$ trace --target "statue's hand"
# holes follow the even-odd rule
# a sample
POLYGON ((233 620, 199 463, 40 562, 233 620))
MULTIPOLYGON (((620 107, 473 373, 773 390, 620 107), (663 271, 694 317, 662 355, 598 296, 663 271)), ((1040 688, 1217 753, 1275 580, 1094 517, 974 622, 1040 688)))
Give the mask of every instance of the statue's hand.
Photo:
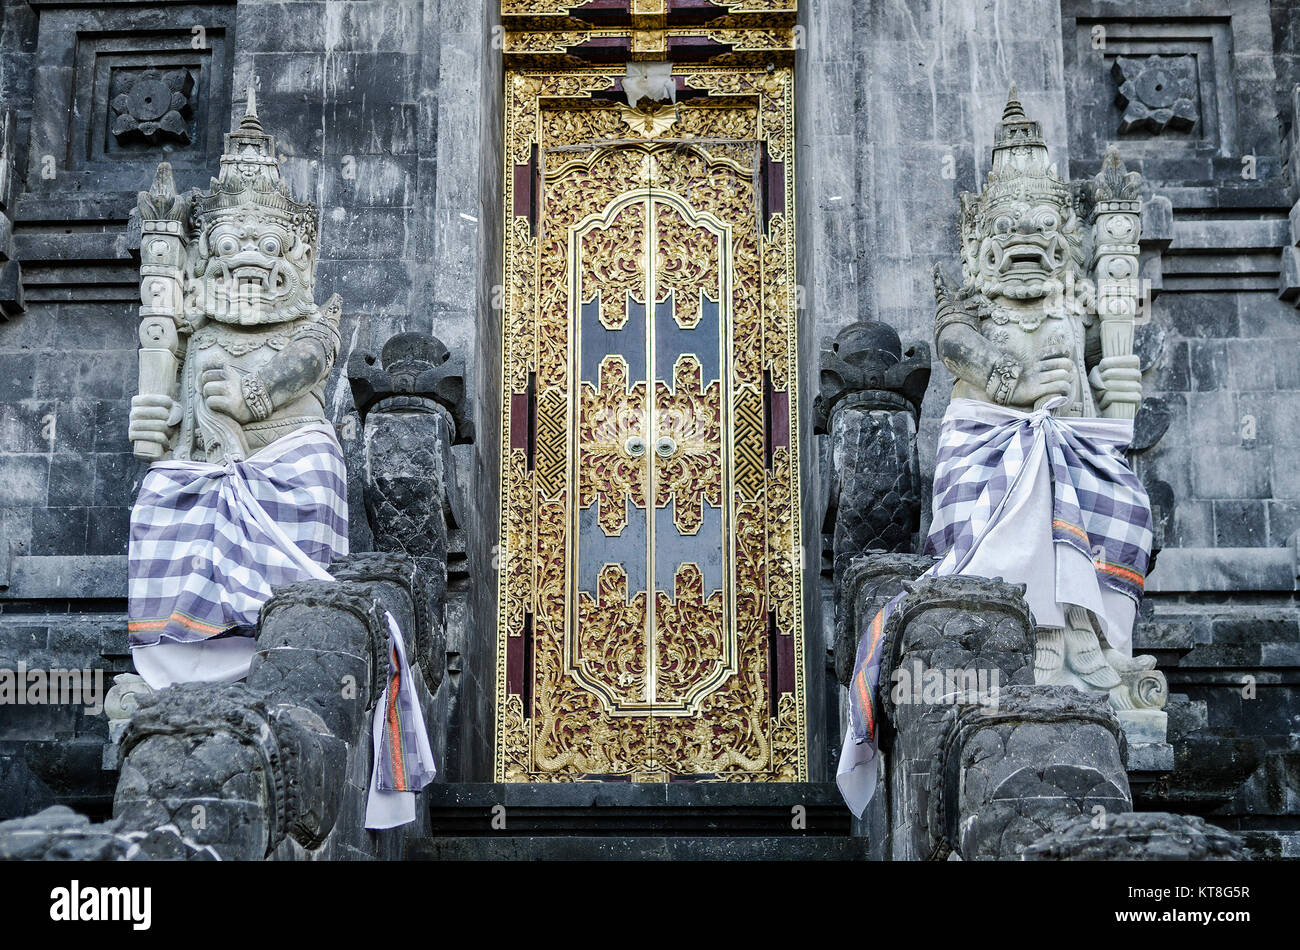
POLYGON ((224 365, 205 369, 202 373, 200 381, 203 396, 207 405, 211 410, 223 413, 242 424, 254 421, 254 414, 246 402, 243 392, 243 376, 232 366, 224 365))
POLYGON ((180 422, 182 411, 181 404, 166 395, 156 394, 141 394, 133 397, 129 417, 128 437, 133 442, 155 442, 165 450, 169 447, 173 434, 171 430, 180 422))
POLYGON ((1140 362, 1138 355, 1104 357, 1093 369, 1088 377, 1096 395, 1099 408, 1104 411, 1115 404, 1128 404, 1136 407, 1141 403, 1142 393, 1140 362))
POLYGON ((1033 409, 1040 401, 1057 396, 1068 396, 1071 391, 1072 378, 1075 371, 1073 362, 1065 350, 1045 350, 1029 360, 1023 367, 1009 402, 1012 406, 1028 410, 1033 409))

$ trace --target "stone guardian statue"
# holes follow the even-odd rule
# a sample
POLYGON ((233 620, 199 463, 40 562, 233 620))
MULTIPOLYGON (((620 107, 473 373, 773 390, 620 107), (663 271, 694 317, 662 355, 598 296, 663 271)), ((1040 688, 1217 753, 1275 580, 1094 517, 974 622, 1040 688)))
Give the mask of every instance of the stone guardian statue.
POLYGON ((321 309, 314 300, 318 216, 315 206, 295 200, 280 173, 274 139, 263 131, 251 88, 245 116, 226 137, 218 173, 207 192, 176 193, 169 165, 160 165, 153 189, 138 196, 141 225, 140 393, 133 398, 128 431, 136 456, 152 460, 132 512, 129 557, 129 631, 137 670, 154 689, 180 682, 234 680, 246 674, 254 651, 258 612, 275 587, 307 579, 329 579, 328 564, 348 553, 346 473, 341 449, 324 410, 324 387, 340 346, 338 296, 321 309))
POLYGON ((1150 554, 1151 520, 1147 495, 1123 458, 1142 393, 1139 359, 1132 351, 1136 304, 1140 175, 1125 172, 1116 152, 1110 149, 1098 179, 1079 189, 1062 180, 1049 158, 1039 123, 1026 117, 1013 86, 995 137, 988 182, 979 195, 961 195, 962 287, 953 289, 936 267, 936 346, 938 355, 956 378, 936 461, 934 519, 926 552, 945 556, 936 572, 981 574, 1024 584, 1039 627, 1035 681, 1106 693, 1117 711, 1150 705, 1164 694, 1152 657, 1131 658, 1131 632, 1150 554))

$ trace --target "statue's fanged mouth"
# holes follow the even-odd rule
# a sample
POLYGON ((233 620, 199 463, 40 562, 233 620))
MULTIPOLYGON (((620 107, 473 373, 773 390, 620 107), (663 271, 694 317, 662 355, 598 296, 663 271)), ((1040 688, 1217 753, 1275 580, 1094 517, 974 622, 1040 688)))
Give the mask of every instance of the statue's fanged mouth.
POLYGON ((1045 249, 1019 245, 1013 250, 1009 250, 1005 253, 1000 271, 1004 274, 1046 274, 1051 272, 1052 264, 1045 249))

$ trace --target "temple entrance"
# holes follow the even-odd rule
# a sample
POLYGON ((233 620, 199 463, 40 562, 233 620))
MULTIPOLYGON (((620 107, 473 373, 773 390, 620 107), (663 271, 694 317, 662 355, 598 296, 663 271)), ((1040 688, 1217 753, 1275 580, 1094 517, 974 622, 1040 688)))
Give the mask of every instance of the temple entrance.
POLYGON ((501 781, 805 780, 807 774, 800 595, 793 224, 786 202, 793 176, 788 158, 790 74, 700 68, 676 78, 677 101, 628 106, 619 91, 620 70, 507 74, 506 269, 503 334, 502 512, 496 774, 501 781))

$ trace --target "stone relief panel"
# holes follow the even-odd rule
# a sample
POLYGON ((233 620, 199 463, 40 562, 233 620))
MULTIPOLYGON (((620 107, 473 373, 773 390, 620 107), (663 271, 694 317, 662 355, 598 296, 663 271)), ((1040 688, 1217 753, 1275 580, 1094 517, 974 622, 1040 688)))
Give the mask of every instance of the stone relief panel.
MULTIPOLYGON (((1235 3, 1194 0, 1173 3, 1138 0, 1124 5, 1118 16, 1115 5, 1091 0, 1062 0, 1063 50, 1070 109, 1070 146, 1072 156, 1101 155, 1108 144, 1120 144, 1127 159, 1150 181, 1212 181, 1242 174, 1241 156, 1254 155, 1252 174, 1260 179, 1275 166, 1278 149, 1267 123, 1273 93, 1271 79, 1253 68, 1244 68, 1242 51, 1269 44, 1268 4, 1262 0, 1235 3)), ((1075 175, 1092 169, 1072 168, 1075 175)))
POLYGON ((27 188, 36 195, 65 196, 72 190, 93 193, 145 190, 158 160, 167 159, 184 179, 210 168, 219 153, 231 94, 235 8, 233 4, 187 4, 159 6, 143 11, 135 7, 84 8, 39 1, 38 46, 56 68, 38 70, 35 87, 27 188))
POLYGON ((1155 54, 1141 57, 1116 57, 1110 72, 1118 86, 1116 101, 1124 110, 1119 129, 1120 134, 1146 130, 1156 135, 1167 129, 1188 132, 1192 130, 1199 118, 1199 94, 1196 75, 1196 56, 1189 54, 1163 56, 1155 54))

